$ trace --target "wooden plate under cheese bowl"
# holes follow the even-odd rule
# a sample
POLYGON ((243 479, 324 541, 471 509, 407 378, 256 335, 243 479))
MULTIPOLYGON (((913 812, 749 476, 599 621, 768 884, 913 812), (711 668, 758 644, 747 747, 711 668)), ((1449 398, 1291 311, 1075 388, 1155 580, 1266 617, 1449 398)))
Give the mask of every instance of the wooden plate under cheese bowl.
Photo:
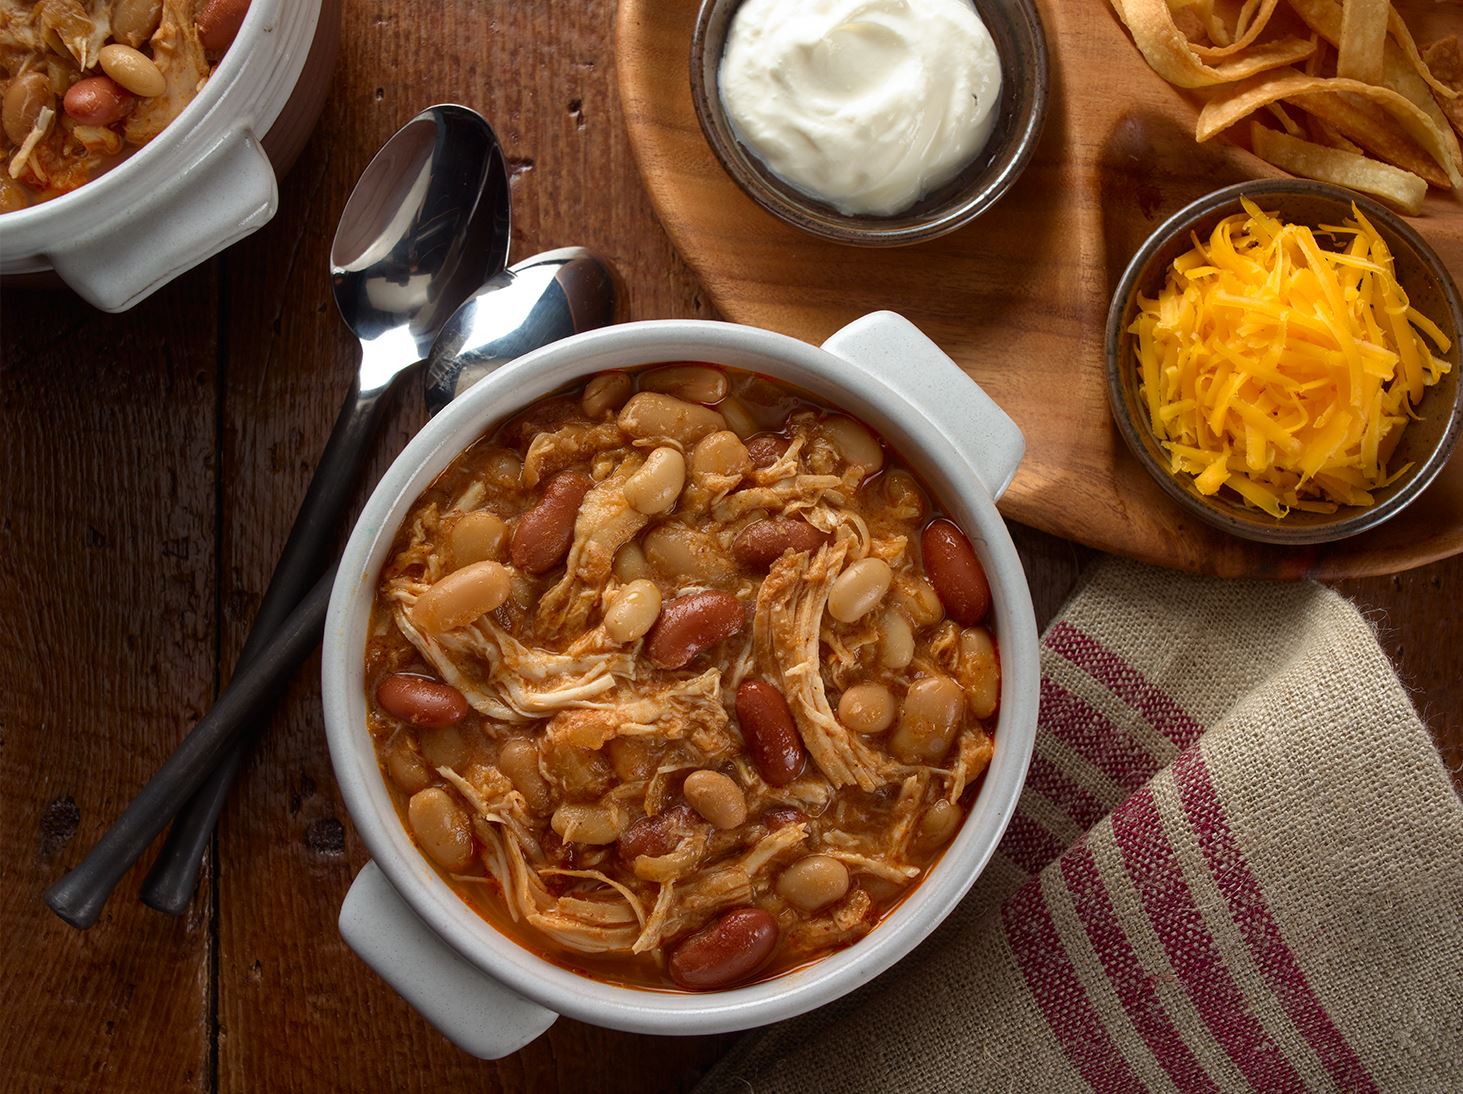
MULTIPOLYGON (((886 307, 903 313, 939 344, 1019 423, 1027 438, 1027 458, 1000 506, 1006 517, 1108 551, 1167 566, 1226 575, 1345 577, 1398 572, 1463 551, 1463 446, 1418 501, 1381 527, 1335 544, 1282 548, 1238 539, 1198 522, 1167 496, 1127 450, 1108 414, 1103 325, 1110 297, 1129 258, 1157 224, 1188 202, 1225 184, 1278 173, 1245 151, 1220 141, 1199 145, 1192 138, 1197 105, 1149 69, 1106 4, 1038 0, 1052 61, 1051 100, 1042 144, 1023 176, 1004 198, 972 225, 943 238, 906 248, 866 250, 821 241, 784 224, 755 205, 722 170, 703 138, 692 106, 688 62, 697 0, 620 0, 616 28, 619 89, 630 138, 645 185, 672 240, 727 318, 819 342, 859 315, 886 307)), ((1434 191, 1414 225, 1439 253, 1455 279, 1463 280, 1463 201, 1434 191)), ((1423 43, 1444 32, 1449 6, 1414 2, 1403 9, 1423 43)))

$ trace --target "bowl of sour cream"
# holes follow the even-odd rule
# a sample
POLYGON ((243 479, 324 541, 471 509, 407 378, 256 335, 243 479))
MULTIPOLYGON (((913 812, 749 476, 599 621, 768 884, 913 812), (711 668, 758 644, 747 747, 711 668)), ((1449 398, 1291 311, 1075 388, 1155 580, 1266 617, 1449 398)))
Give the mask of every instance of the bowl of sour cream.
POLYGON ((1046 42, 1033 0, 702 0, 691 45, 691 91, 701 128, 722 166, 753 200, 779 218, 815 235, 842 243, 871 246, 905 245, 940 236, 971 222, 999 199, 1021 174, 1037 146, 1045 116, 1049 84, 1046 42))

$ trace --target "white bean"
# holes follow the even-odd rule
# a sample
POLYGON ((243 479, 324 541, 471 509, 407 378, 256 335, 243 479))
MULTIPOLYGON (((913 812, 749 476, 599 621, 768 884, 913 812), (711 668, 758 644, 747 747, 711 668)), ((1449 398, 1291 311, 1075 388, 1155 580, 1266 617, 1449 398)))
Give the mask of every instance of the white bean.
POLYGON ((842 572, 834 582, 828 596, 828 610, 834 619, 843 622, 854 622, 878 605, 888 591, 892 578, 892 570, 886 562, 876 557, 868 557, 855 562, 842 572))

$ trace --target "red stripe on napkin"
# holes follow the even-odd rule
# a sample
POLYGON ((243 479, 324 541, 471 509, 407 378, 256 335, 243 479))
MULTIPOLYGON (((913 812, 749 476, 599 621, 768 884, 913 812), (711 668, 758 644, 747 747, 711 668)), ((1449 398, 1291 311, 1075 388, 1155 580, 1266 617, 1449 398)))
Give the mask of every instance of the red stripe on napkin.
POLYGON ((1265 1091, 1299 1091, 1303 1089, 1299 1076, 1248 1008, 1247 1002, 1224 963, 1185 878, 1180 863, 1167 838, 1151 791, 1146 787, 1129 797, 1112 815, 1112 830, 1128 873, 1169 962, 1199 1014, 1225 1052, 1255 1088, 1265 1091))
POLYGON ((1139 788, 1159 770, 1160 763, 1101 713, 1057 683, 1043 677, 1040 690, 1039 727, 1065 743, 1079 755, 1124 789, 1131 791, 1139 788))
POLYGON ((1022 812, 1018 806, 999 845, 998 849, 1025 873, 1034 875, 1061 855, 1065 848, 1059 840, 1022 812))
POLYGON ((1295 1025, 1338 1086, 1343 1090, 1372 1091, 1378 1089, 1357 1055, 1318 1000, 1294 954, 1282 936, 1261 889, 1233 835, 1201 753, 1195 748, 1182 752, 1173 765, 1174 778, 1185 813, 1197 837, 1213 879, 1229 905, 1231 915, 1256 964, 1295 1025))
POLYGON ((1039 792, 1068 816, 1071 821, 1085 831, 1107 814, 1108 810, 1096 797, 1074 781, 1041 754, 1033 754, 1028 770, 1026 787, 1039 792))
POLYGON ((1120 1052, 1091 1005, 1057 933, 1037 877, 1028 882, 1002 907, 1002 925, 1027 985, 1068 1058, 1095 1092, 1131 1092, 1145 1089, 1120 1052))
POLYGON ((1182 748, 1196 741, 1205 728, 1188 715, 1172 698, 1149 682, 1136 668, 1070 623, 1061 621, 1050 628, 1043 642, 1044 646, 1076 665, 1143 716, 1154 729, 1182 748))
POLYGON ((1121 926, 1092 855, 1085 843, 1079 843, 1061 859, 1061 871, 1089 940, 1133 1026, 1178 1089, 1187 1093, 1219 1090, 1202 1069, 1164 1009, 1148 973, 1139 960, 1121 926))

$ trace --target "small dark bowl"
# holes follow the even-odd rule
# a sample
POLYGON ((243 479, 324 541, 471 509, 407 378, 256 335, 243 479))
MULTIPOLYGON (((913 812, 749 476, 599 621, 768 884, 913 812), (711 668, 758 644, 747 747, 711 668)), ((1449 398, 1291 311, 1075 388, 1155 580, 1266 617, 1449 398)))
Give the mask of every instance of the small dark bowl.
POLYGON ((867 246, 900 246, 938 237, 971 222, 997 201, 1022 173, 1035 151, 1045 120, 1049 87, 1048 58, 1043 28, 1033 0, 974 0, 974 6, 989 31, 1002 63, 1002 100, 996 125, 984 149, 960 174, 904 212, 889 216, 849 215, 798 190, 774 175, 738 140, 720 99, 718 73, 728 29, 741 0, 703 0, 697 16, 690 57, 691 92, 700 125, 715 155, 730 176, 752 200, 777 217, 812 234, 839 243, 867 246))
POLYGON ((1401 511, 1427 487, 1446 464, 1460 430, 1459 335, 1463 330, 1463 304, 1442 260, 1409 224, 1376 202, 1343 188, 1305 180, 1256 180, 1221 189, 1185 207, 1157 228, 1134 256, 1117 285, 1107 319, 1106 341, 1109 399, 1113 417, 1127 445, 1168 494, 1203 521, 1243 538, 1271 543, 1300 545, 1336 541, 1377 526, 1401 511), (1191 232, 1203 239, 1223 217, 1241 211, 1241 196, 1293 223, 1339 225, 1350 215, 1353 202, 1377 230, 1393 253, 1397 277, 1414 305, 1435 322, 1453 345, 1446 356, 1453 368, 1426 391, 1390 462, 1394 467, 1411 462, 1411 469, 1388 487, 1375 491, 1372 507, 1342 506, 1332 515, 1293 510, 1280 521, 1245 505, 1226 488, 1207 498, 1194 487, 1192 476, 1171 473, 1168 456, 1152 433, 1141 396, 1128 327, 1136 316, 1138 293, 1151 297, 1162 287, 1171 261, 1191 248, 1191 232))

